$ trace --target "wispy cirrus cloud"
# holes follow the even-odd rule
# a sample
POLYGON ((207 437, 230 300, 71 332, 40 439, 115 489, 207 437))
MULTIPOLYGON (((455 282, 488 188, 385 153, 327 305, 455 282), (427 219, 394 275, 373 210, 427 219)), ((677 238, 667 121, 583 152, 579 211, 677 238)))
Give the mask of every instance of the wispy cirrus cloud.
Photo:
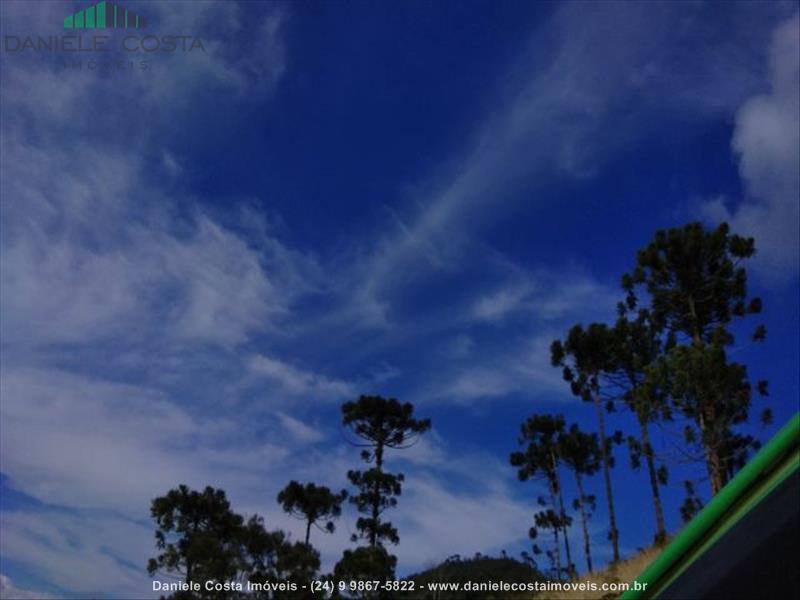
MULTIPOLYGON (((144 571, 140 556, 150 550, 149 530, 143 525, 112 515, 85 514, 46 509, 38 512, 12 511, 0 513, 0 526, 3 532, 2 549, 4 554, 40 577, 46 577, 49 586, 63 591, 54 597, 85 598, 112 595, 123 598, 144 597, 152 593, 150 583, 144 571)), ((27 596, 3 595, 3 598, 42 598, 53 597, 40 591, 29 591, 27 596)))
MULTIPOLYGON (((196 488, 211 484, 226 489, 242 504, 259 505, 264 498, 264 465, 281 470, 294 439, 285 446, 264 440, 281 438, 292 416, 251 426, 234 415, 221 420, 208 406, 208 393, 223 393, 244 367, 235 350, 256 335, 273 335, 292 313, 294 300, 311 288, 312 259, 288 249, 271 230, 252 231, 214 217, 180 182, 189 160, 170 151, 171 140, 186 127, 185 100, 235 91, 239 102, 267 101, 286 69, 281 27, 286 14, 275 6, 254 23, 243 18, 236 3, 149 4, 148 9, 161 26, 203 32, 207 52, 157 58, 159 71, 122 73, 117 80, 87 69, 68 70, 55 63, 2 54, 0 141, 0 244, 0 322, 3 364, 0 373, 3 483, 40 504, 2 513, 2 557, 67 595, 141 597, 152 594, 143 563, 152 548, 151 528, 145 524, 150 499, 183 481, 196 488), (213 382, 204 392, 198 378, 213 382)), ((23 34, 60 24, 64 3, 2 3, 2 31, 23 34)))
POLYGON ((277 416, 282 427, 297 441, 301 443, 314 443, 323 440, 326 436, 319 429, 312 427, 300 420, 282 412, 278 412, 277 416))
MULTIPOLYGON (((390 225, 363 232, 352 244, 320 255, 288 242, 269 207, 271 189, 254 199, 207 198, 188 187, 194 156, 173 150, 176 135, 203 135, 194 124, 223 110, 235 124, 239 107, 258 105, 265 111, 292 67, 286 33, 292 7, 270 6, 255 19, 235 2, 149 3, 148 8, 164 27, 201 31, 207 38, 207 53, 163 58, 160 71, 110 81, 87 70, 66 72, 47 65, 17 64, 2 56, 0 327, 2 331, 2 470, 10 487, 31 498, 30 507, 2 513, 2 555, 71 595, 138 597, 150 593, 143 561, 152 553, 152 530, 146 519, 149 500, 180 483, 224 487, 240 512, 265 514, 268 524, 300 535, 299 525, 279 512, 273 498, 289 479, 311 480, 339 489, 347 485, 344 473, 358 464, 358 453, 340 441, 335 401, 378 389, 415 401, 423 412, 433 404, 471 406, 510 397, 557 399, 567 393, 559 372, 549 365, 549 343, 577 319, 606 318, 618 294, 567 256, 561 265, 512 264, 480 238, 519 209, 554 202, 560 182, 586 180, 646 132, 652 117, 675 107, 730 116, 759 89, 758 66, 750 61, 766 19, 750 19, 755 9, 739 5, 721 17, 723 28, 740 19, 750 33, 742 39, 707 35, 710 20, 674 9, 672 3, 564 5, 536 30, 518 60, 491 88, 503 89, 474 129, 460 132, 449 155, 420 175, 406 206, 391 209, 390 225), (308 419, 309 406, 327 416, 308 419)), ((434 431, 413 448, 389 460, 409 473, 405 494, 393 518, 400 524, 402 569, 411 570, 458 552, 488 551, 517 543, 531 519, 530 493, 513 488, 514 473, 497 457, 443 441, 434 431)), ((756 196, 773 194, 754 134, 769 111, 783 106, 786 58, 777 60, 774 91, 739 113, 737 149, 756 196)), ((2 2, 2 26, 33 30, 60 15, 62 4, 2 2)), ((328 569, 347 546, 355 516, 349 506, 336 534, 316 539, 328 569)))
POLYGON ((0 574, 0 597, 10 600, 48 600, 54 597, 49 594, 43 593, 39 591, 32 591, 17 587, 11 579, 5 575, 0 574))
POLYGON ((429 377, 418 393, 420 398, 427 402, 448 403, 466 405, 490 401, 521 394, 528 398, 533 397, 551 401, 566 398, 564 382, 559 371, 550 365, 550 343, 564 332, 556 330, 545 330, 534 334, 517 338, 501 347, 490 345, 483 347, 478 344, 469 360, 460 361, 439 369, 429 377))
POLYGON ((261 355, 250 358, 249 367, 251 373, 258 377, 262 377, 276 383, 291 396, 307 396, 313 398, 341 398, 351 396, 355 393, 355 386, 348 382, 331 379, 311 371, 303 370, 284 361, 261 355))
POLYGON ((183 480, 198 486, 215 480, 220 487, 241 488, 261 479, 262 464, 279 464, 287 455, 288 449, 259 439, 235 420, 194 414, 161 391, 141 385, 120 384, 51 369, 16 368, 4 366, 2 374, 2 470, 15 488, 48 503, 76 508, 98 507, 143 514, 154 491, 168 488, 183 480))
MULTIPOLYGON (((268 328, 277 316, 285 316, 294 294, 287 279, 297 280, 292 256, 274 237, 263 255, 251 247, 246 239, 214 221, 179 188, 172 186, 178 162, 165 145, 182 128, 182 108, 172 100, 212 92, 220 81, 240 87, 243 101, 265 100, 285 69, 281 24, 286 15, 277 7, 263 15, 261 25, 247 22, 236 3, 199 2, 149 5, 161 27, 202 32, 209 46, 206 51, 158 57, 159 70, 119 74, 117 82, 89 69, 67 70, 56 60, 31 61, 25 56, 3 54, 1 191, 2 195, 2 327, 5 343, 72 343, 122 335, 137 338, 154 333, 153 325, 176 340, 229 344, 244 342, 250 333, 268 328), (119 120, 110 106, 139 117, 119 120), (237 290, 237 303, 228 298, 231 289, 237 290), (153 158, 164 170, 152 170, 153 158), (145 112, 149 127, 141 127, 145 112)), ((19 3, 3 3, 4 32, 40 32, 61 22, 63 3, 19 3)))
POLYGON ((469 314, 472 319, 483 322, 498 322, 522 314, 527 319, 532 319, 543 322, 553 322, 572 315, 585 317, 588 313, 599 313, 608 312, 607 307, 614 307, 620 296, 619 291, 585 274, 566 271, 557 272, 550 270, 540 269, 530 273, 517 273, 514 279, 503 282, 493 290, 479 296, 472 305, 469 314))
MULTIPOLYGON (((608 2, 589 5, 567 4, 556 11, 521 54, 520 63, 500 78, 504 92, 495 99, 495 110, 472 131, 465 132, 455 156, 449 156, 428 180, 415 186, 412 208, 403 214, 393 213, 392 227, 360 259, 343 287, 351 300, 341 311, 341 319, 370 328, 388 328, 395 324, 399 289, 424 288, 434 278, 461 268, 471 260, 472 239, 520 210, 553 202, 561 183, 593 177, 603 165, 613 162, 618 154, 639 143, 657 117, 671 111, 728 116, 761 84, 752 57, 759 54, 763 31, 781 12, 780 8, 758 15, 755 5, 738 5, 711 27, 703 9, 688 12, 675 3, 661 2, 639 5, 608 2), (742 39, 717 35, 714 27, 736 29, 751 21, 753 34, 742 39)), ((514 295, 487 299, 483 310, 490 312, 518 302, 514 295)))

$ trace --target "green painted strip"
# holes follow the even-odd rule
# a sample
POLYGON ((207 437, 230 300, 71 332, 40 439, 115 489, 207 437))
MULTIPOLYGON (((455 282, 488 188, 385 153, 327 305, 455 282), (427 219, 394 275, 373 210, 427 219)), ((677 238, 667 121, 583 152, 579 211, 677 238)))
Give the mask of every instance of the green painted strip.
POLYGON ((107 28, 106 15, 106 2, 104 1, 96 5, 96 26, 99 28, 107 28))
POLYGON ((757 483, 754 489, 750 491, 741 498, 727 511, 725 516, 711 535, 705 538, 699 546, 683 557, 673 573, 669 577, 657 582, 656 587, 648 591, 648 596, 656 596, 671 585, 678 578, 697 560, 708 550, 718 542, 720 538, 741 520, 753 508, 765 498, 783 481, 798 468, 800 457, 800 452, 796 451, 784 459, 781 464, 776 467, 775 471, 768 475, 765 480, 757 483))
POLYGON ((84 13, 85 12, 82 11, 75 13, 75 27, 78 28, 84 28, 84 13))
POLYGON ((126 8, 125 10, 125 28, 129 27, 128 26, 128 12, 126 8))
POLYGON ((135 26, 138 30, 139 24, 139 16, 137 13, 136 18, 136 24, 135 26))
POLYGON ((95 28, 95 7, 88 7, 86 10, 86 28, 95 28))
POLYGON ((655 597, 661 591, 695 559, 702 553, 697 551, 707 547, 708 538, 719 539, 720 530, 727 530, 732 524, 727 520, 740 518, 790 474, 800 467, 800 455, 797 450, 800 443, 800 413, 796 413, 772 439, 760 451, 709 503, 678 535, 637 579, 640 584, 646 584, 646 591, 630 589, 621 596, 619 600, 635 600, 655 597))
POLYGON ((64 19, 64 28, 72 29, 73 27, 73 15, 70 15, 64 19))
POLYGON ((115 4, 113 8, 114 12, 114 28, 116 28, 118 27, 117 22, 117 7, 115 4))

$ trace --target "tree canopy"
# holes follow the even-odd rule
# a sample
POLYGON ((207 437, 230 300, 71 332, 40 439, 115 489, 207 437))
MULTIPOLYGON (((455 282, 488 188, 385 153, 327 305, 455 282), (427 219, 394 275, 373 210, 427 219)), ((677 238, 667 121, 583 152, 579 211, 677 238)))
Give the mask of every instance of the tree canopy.
POLYGON ((335 495, 329 488, 312 483, 302 484, 296 481, 292 481, 277 495, 277 500, 285 512, 306 522, 305 544, 309 544, 311 527, 315 525, 327 533, 333 533, 335 529, 334 520, 341 515, 341 504, 347 497, 347 492, 343 490, 335 495))

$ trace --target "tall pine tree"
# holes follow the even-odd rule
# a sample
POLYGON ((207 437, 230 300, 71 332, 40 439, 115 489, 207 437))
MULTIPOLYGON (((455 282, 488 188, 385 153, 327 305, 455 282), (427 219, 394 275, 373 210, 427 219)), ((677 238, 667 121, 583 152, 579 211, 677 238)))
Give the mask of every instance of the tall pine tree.
MULTIPOLYGON (((755 240, 730 233, 727 223, 709 231, 701 223, 691 223, 682 227, 657 231, 654 240, 639 252, 634 270, 623 277, 623 286, 628 292, 627 305, 631 310, 641 303, 644 295, 649 299, 649 311, 656 326, 667 332, 666 353, 652 372, 657 383, 668 388, 676 407, 696 425, 705 457, 712 494, 716 494, 747 455, 754 442, 753 438, 735 432, 734 427, 748 418, 752 394, 745 367, 729 360, 726 349, 735 341, 730 329, 734 321, 762 311, 761 299, 748 297, 747 274, 741 263, 755 254, 755 240)), ((759 325, 752 336, 757 340, 764 339, 765 328, 759 325)), ((766 393, 766 382, 759 382, 759 392, 766 393)))
POLYGON ((662 389, 647 378, 648 369, 661 357, 662 343, 660 332, 653 323, 648 311, 643 309, 637 311, 634 318, 629 318, 625 305, 620 304, 621 315, 611 331, 612 344, 609 349, 612 359, 606 378, 619 390, 619 397, 635 416, 639 427, 639 436, 628 436, 632 467, 638 468, 643 456, 647 469, 655 516, 656 529, 655 544, 662 544, 666 541, 667 531, 659 486, 666 484, 667 470, 665 465, 656 466, 656 457, 650 437, 649 424, 657 419, 668 417, 670 413, 662 389))
POLYGON ((344 403, 342 407, 343 425, 356 439, 350 442, 363 448, 360 458, 372 466, 365 470, 350 470, 347 477, 359 492, 349 498, 362 515, 357 522, 358 535, 353 535, 354 542, 359 537, 367 541, 369 546, 346 551, 334 571, 341 576, 381 579, 390 578, 393 573, 396 559, 386 551, 385 543, 398 544, 399 536, 395 526, 382 518, 385 511, 397 505, 397 497, 401 494, 404 477, 402 473, 393 474, 385 470, 385 450, 390 449, 402 449, 410 446, 431 427, 430 419, 415 419, 413 404, 401 403, 397 399, 363 395, 356 401, 344 403))
POLYGON ((510 463, 518 469, 518 476, 521 481, 526 481, 532 478, 543 478, 547 483, 550 496, 550 508, 535 516, 539 527, 552 528, 555 539, 555 568, 560 577, 561 570, 559 542, 559 532, 562 532, 567 562, 566 570, 571 576, 574 572, 574 566, 572 562, 567 530, 570 520, 565 509, 561 484, 558 469, 560 458, 559 440, 564 428, 564 420, 562 416, 544 415, 534 415, 522 424, 519 442, 524 450, 511 453, 510 463))
POLYGON ((594 404, 598 421, 598 429, 609 522, 609 538, 612 543, 613 561, 620 561, 618 532, 610 470, 613 465, 611 449, 612 438, 607 435, 605 420, 605 403, 601 393, 601 375, 612 367, 612 358, 610 350, 613 346, 613 336, 606 325, 599 323, 593 323, 585 328, 581 325, 575 325, 569 332, 565 342, 555 340, 551 346, 551 361, 553 365, 563 369, 563 377, 569 384, 574 395, 594 404))
POLYGON ((277 500, 287 514, 303 520, 306 524, 305 539, 305 544, 309 544, 311 528, 315 526, 331 534, 335 529, 334 520, 341 515, 341 504, 347 498, 347 493, 343 490, 337 494, 333 493, 329 488, 311 483, 303 485, 296 481, 292 481, 277 495, 277 500), (320 521, 324 523, 320 526, 320 521))
POLYGON ((592 564, 587 508, 593 508, 595 503, 595 497, 585 492, 583 477, 595 474, 600 468, 602 455, 597 434, 591 434, 581 431, 577 425, 573 424, 568 431, 561 433, 559 440, 559 451, 563 462, 574 473, 579 497, 575 501, 574 506, 579 510, 584 540, 584 550, 588 571, 592 572, 593 568, 592 564))

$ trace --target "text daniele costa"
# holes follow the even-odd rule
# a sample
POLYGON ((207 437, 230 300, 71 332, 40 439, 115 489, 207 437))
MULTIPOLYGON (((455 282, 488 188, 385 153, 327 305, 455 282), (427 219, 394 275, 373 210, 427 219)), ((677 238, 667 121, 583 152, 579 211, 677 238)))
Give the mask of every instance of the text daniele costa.
POLYGON ((276 592, 296 592, 299 588, 297 583, 291 582, 250 582, 227 581, 223 582, 211 580, 206 581, 203 583, 195 581, 186 582, 182 581, 172 582, 164 582, 155 580, 151 583, 153 591, 168 592, 198 592, 202 591, 229 592, 265 592, 269 591, 276 592))

